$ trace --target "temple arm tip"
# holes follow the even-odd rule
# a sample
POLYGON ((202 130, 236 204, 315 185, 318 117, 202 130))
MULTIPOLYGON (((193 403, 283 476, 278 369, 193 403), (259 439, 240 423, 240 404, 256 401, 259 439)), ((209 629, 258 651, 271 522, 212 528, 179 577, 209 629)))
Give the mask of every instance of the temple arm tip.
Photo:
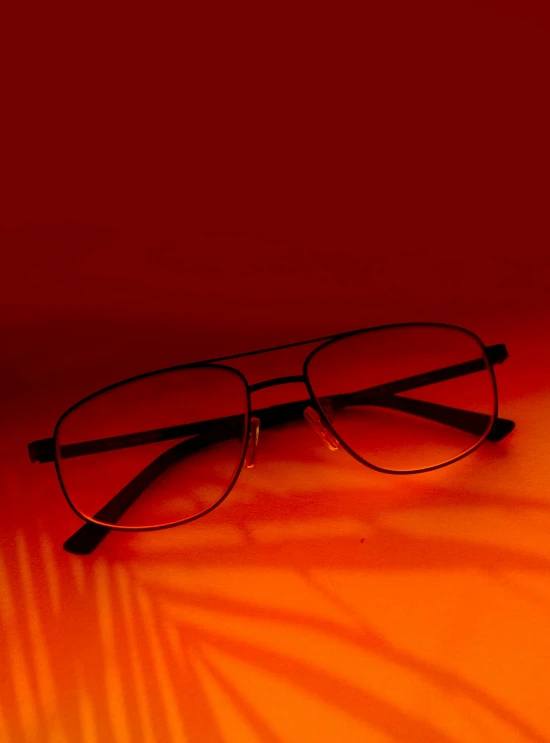
POLYGON ((89 555, 98 547, 102 540, 106 537, 110 530, 108 527, 103 526, 93 523, 87 522, 64 542, 63 547, 67 552, 76 555, 89 555))
POLYGON ((37 440, 28 444, 28 453, 31 462, 36 463, 34 462, 43 463, 55 461, 55 442, 53 438, 46 438, 48 439, 37 440))
POLYGON ((485 347, 486 354, 489 361, 491 365, 503 363, 509 356, 507 348, 505 344, 496 344, 494 345, 485 347))
POLYGON ((497 418, 495 421, 491 430, 487 437, 488 440, 493 441, 499 441, 506 437, 515 427, 515 422, 511 420, 503 418, 497 418))

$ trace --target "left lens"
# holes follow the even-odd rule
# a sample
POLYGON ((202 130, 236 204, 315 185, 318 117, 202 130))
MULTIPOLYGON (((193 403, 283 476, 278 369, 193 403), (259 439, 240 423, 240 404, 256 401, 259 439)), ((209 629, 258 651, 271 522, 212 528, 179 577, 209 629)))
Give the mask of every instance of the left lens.
POLYGON ((496 415, 496 391, 493 375, 483 345, 476 336, 462 329, 438 325, 403 325, 364 331, 327 343, 315 351, 306 365, 306 373, 312 391, 337 437, 357 458, 381 470, 391 472, 415 472, 438 467, 451 462, 473 449, 488 435, 496 415))
POLYGON ((56 454, 59 475, 67 497, 78 513, 106 525, 133 528, 159 527, 193 518, 208 510, 225 496, 238 474, 243 459, 248 415, 248 395, 244 379, 234 370, 212 365, 165 371, 128 381, 96 394, 74 407, 61 420, 56 431, 56 454))

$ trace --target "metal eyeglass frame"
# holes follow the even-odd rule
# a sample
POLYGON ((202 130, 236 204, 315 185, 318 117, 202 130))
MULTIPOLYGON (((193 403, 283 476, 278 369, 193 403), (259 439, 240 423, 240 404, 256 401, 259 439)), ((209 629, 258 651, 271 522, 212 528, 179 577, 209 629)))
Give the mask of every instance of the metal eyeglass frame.
POLYGON ((506 360, 508 353, 503 343, 486 347, 477 335, 461 327, 444 323, 410 322, 365 328, 171 367, 135 376, 110 385, 91 394, 71 406, 58 420, 52 437, 31 442, 28 446, 31 462, 54 462, 61 489, 71 509, 86 522, 62 546, 72 554, 90 554, 110 531, 151 531, 185 524, 206 515, 222 503, 232 490, 244 466, 253 466, 253 458, 261 421, 262 429, 299 419, 304 414, 328 447, 334 449, 340 446, 359 462, 379 472, 394 474, 415 474, 441 468, 457 461, 472 453, 486 440, 499 441, 511 432, 515 425, 514 421, 498 417, 498 394, 493 366, 506 360), (229 417, 60 446, 58 439, 59 427, 70 413, 93 398, 128 383, 173 371, 214 366, 240 376, 246 390, 247 413, 229 417), (481 358, 359 391, 333 396, 328 400, 317 399, 308 374, 309 363, 318 353, 332 344, 347 338, 376 331, 410 327, 448 328, 466 334, 479 345, 481 358), (361 457, 344 441, 332 425, 326 401, 333 411, 351 404, 370 404, 393 408, 439 422, 481 436, 473 446, 453 458, 433 466, 410 470, 392 470, 379 467, 361 457), (150 526, 121 526, 116 523, 151 483, 176 462, 202 448, 235 436, 237 424, 244 434, 242 454, 233 478, 222 496, 203 511, 175 522, 150 526), (189 436, 157 457, 91 518, 76 508, 65 488, 59 462, 61 458, 97 453, 189 436), (395 397, 398 393, 436 382, 458 377, 484 369, 490 372, 494 395, 494 410, 489 422, 487 415, 405 397, 395 397), (306 345, 320 343, 304 358, 302 374, 269 379, 250 385, 242 372, 221 362, 306 345), (255 411, 253 417, 251 394, 259 390, 290 383, 304 383, 310 399, 280 404, 255 411), (245 418, 243 432, 242 423, 243 414, 245 418))

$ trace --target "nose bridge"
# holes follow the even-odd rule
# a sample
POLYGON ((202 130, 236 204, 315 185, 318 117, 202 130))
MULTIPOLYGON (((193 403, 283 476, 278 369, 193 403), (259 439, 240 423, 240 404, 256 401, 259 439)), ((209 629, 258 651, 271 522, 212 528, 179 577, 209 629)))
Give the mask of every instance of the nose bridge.
POLYGON ((250 385, 249 389, 250 393, 263 389, 285 384, 298 383, 305 383, 305 375, 292 375, 290 376, 284 376, 262 381, 252 385, 250 385))

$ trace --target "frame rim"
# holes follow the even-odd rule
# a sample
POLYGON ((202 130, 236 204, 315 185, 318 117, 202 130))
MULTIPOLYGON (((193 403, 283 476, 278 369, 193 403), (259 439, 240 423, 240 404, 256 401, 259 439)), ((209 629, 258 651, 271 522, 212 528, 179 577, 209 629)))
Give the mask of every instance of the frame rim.
POLYGON ((83 521, 115 531, 132 532, 157 531, 189 523, 208 514, 222 503, 227 497, 238 480, 245 462, 250 431, 251 411, 251 405, 250 386, 243 373, 239 370, 226 365, 216 364, 209 362, 194 362, 188 364, 179 365, 144 373, 114 383, 98 390, 81 399, 68 408, 59 418, 54 428, 53 436, 54 446, 54 464, 58 480, 65 499, 75 514, 83 521), (240 458, 230 483, 221 497, 206 509, 199 513, 181 520, 164 524, 149 526, 124 526, 103 522, 86 515, 79 510, 68 495, 63 479, 59 462, 60 448, 58 434, 63 421, 75 410, 96 397, 126 384, 166 373, 180 371, 191 368, 204 368, 218 368, 232 373, 239 377, 244 385, 246 402, 245 421, 242 450, 240 458))
POLYGON ((399 475, 412 475, 437 470, 461 460, 475 451, 485 442, 498 416, 498 389, 493 365, 489 361, 484 343, 474 332, 459 326, 447 323, 425 322, 408 322, 406 323, 397 323, 356 330, 341 334, 326 341, 311 351, 306 358, 302 367, 304 379, 310 397, 325 426, 329 429, 343 449, 359 463, 373 470, 384 474, 399 475), (328 419, 314 392, 309 376, 309 364, 318 352, 343 339, 376 331, 406 327, 428 327, 443 328, 462 332, 471 337, 479 346, 490 375, 494 399, 493 412, 491 418, 491 422, 483 436, 470 448, 458 455, 442 463, 428 467, 410 470, 396 470, 380 467, 368 461, 355 452, 342 438, 328 419))

